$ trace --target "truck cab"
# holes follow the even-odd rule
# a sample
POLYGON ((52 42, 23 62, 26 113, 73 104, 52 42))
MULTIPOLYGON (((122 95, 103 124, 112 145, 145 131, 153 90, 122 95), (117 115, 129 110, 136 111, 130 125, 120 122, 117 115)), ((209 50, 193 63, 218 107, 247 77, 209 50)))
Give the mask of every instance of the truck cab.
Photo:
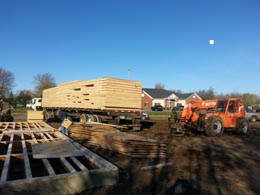
POLYGON ((257 122, 255 121, 260 120, 260 109, 256 109, 255 111, 248 109, 246 109, 246 118, 251 122, 257 122))
POLYGON ((26 103, 26 108, 29 110, 42 110, 42 98, 32 98, 31 102, 27 104, 26 103))

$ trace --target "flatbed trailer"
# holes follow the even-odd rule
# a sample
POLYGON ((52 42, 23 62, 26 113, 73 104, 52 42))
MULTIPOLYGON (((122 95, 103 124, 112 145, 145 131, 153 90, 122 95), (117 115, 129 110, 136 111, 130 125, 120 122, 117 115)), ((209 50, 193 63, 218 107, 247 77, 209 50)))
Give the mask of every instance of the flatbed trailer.
POLYGON ((141 117, 141 102, 142 86, 141 82, 134 81, 114 78, 103 78, 99 79, 84 81, 74 81, 61 84, 56 87, 44 90, 43 93, 42 106, 45 113, 45 120, 57 116, 57 111, 61 111, 65 112, 72 117, 78 118, 80 122, 84 123, 89 122, 98 122, 119 125, 126 127, 130 127, 137 131, 141 129, 140 121, 141 117))

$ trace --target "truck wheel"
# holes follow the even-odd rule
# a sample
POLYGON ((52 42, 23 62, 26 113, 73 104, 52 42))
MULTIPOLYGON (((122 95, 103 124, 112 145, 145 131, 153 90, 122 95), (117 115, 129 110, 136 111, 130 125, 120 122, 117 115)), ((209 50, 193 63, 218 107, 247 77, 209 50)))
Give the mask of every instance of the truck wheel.
POLYGON ((249 130, 249 124, 248 120, 247 120, 244 118, 238 118, 237 120, 236 133, 241 134, 247 134, 249 130))
POLYGON ((252 122, 256 122, 256 116, 252 116, 250 120, 252 122))
POLYGON ((224 127, 222 119, 216 116, 213 116, 208 119, 207 120, 205 126, 205 134, 208 136, 217 136, 222 135, 224 131, 224 127))

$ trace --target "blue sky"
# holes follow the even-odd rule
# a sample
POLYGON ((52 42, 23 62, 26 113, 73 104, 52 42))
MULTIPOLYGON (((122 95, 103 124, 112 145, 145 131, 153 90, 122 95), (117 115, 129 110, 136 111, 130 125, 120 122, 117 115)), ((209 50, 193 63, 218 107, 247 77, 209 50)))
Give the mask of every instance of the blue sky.
POLYGON ((34 79, 35 75, 48 72, 54 76, 57 83, 75 80, 86 80, 104 77, 128 78, 128 69, 130 69, 130 79, 143 82, 143 87, 153 87, 157 83, 163 83, 166 89, 180 89, 184 92, 190 92, 213 87, 217 93, 245 92, 260 94, 260 0, 171 0, 167 1, 139 0, 79 0, 75 1, 69 0, 0 0, 0 67, 12 72, 15 77, 15 84, 14 91, 26 89, 34 90, 34 79), (215 39, 215 45, 208 44, 210 39, 215 39))

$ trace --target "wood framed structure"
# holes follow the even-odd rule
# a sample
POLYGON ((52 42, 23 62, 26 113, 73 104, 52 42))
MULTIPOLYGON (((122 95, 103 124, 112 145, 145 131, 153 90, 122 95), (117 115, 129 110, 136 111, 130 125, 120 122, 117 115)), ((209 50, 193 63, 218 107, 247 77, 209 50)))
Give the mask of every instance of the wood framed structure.
POLYGON ((31 122, 0 122, 0 194, 23 194, 27 193, 38 194, 71 194, 78 193, 93 187, 105 185, 112 185, 116 183, 118 179, 118 173, 119 171, 117 167, 86 148, 75 142, 45 123, 31 122), (32 149, 44 144, 49 150, 53 150, 54 155, 50 155, 44 151, 39 155, 39 151, 32 149), (67 147, 66 143, 72 144, 74 151, 65 151, 65 154, 60 152, 59 142, 63 144, 63 151, 67 147))

